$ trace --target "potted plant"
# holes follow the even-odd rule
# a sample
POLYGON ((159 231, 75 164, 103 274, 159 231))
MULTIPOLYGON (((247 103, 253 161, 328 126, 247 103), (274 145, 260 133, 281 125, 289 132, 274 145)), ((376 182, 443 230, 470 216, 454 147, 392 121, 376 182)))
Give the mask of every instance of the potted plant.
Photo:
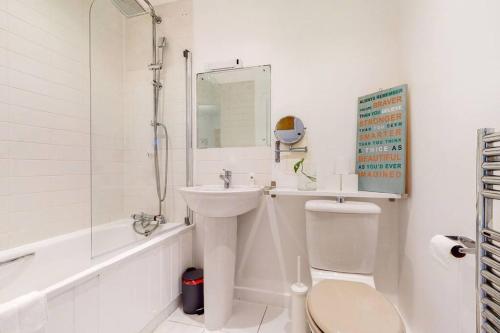
POLYGON ((305 158, 303 158, 293 165, 294 171, 297 175, 297 182, 298 190, 308 191, 317 190, 317 179, 313 171, 305 171, 304 166, 305 158))

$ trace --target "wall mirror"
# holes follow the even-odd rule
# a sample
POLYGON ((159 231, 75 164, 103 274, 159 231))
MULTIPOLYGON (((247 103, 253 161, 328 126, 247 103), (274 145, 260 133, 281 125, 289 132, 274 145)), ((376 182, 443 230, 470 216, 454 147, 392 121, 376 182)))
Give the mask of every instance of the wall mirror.
POLYGON ((303 147, 294 147, 293 145, 301 141, 305 134, 306 127, 300 118, 293 116, 287 116, 280 119, 276 124, 274 132, 276 140, 275 143, 275 162, 279 163, 281 159, 281 152, 307 152, 308 150, 307 146, 303 147), (288 146, 285 150, 281 148, 281 144, 284 144, 288 146))
POLYGON ((267 65, 253 67, 223 70, 197 74, 197 148, 203 148, 270 146, 270 110, 271 88, 271 67, 267 65))
POLYGON ((290 145, 294 144, 300 141, 304 137, 305 131, 305 127, 301 119, 293 116, 287 116, 280 119, 277 123, 274 131, 276 139, 282 143, 290 145))

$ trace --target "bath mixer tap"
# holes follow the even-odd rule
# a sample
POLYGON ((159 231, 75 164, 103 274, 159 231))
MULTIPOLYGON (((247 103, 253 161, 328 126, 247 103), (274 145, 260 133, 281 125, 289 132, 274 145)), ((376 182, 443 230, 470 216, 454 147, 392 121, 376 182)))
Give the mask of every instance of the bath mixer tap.
POLYGON ((135 221, 133 222, 140 223, 143 227, 147 227, 150 225, 154 222, 156 223, 154 224, 164 224, 167 222, 165 216, 163 215, 155 215, 147 214, 143 212, 139 213, 135 213, 131 215, 131 218, 135 221))
POLYGON ((161 224, 165 224, 167 221, 165 216, 160 214, 156 215, 147 214, 143 212, 139 213, 135 213, 131 215, 133 222, 132 226, 135 232, 139 234, 147 237, 153 233, 161 224))
POLYGON ((223 173, 220 174, 219 177, 220 178, 224 181, 224 188, 228 189, 230 187, 232 179, 232 172, 229 170, 223 169, 223 173))

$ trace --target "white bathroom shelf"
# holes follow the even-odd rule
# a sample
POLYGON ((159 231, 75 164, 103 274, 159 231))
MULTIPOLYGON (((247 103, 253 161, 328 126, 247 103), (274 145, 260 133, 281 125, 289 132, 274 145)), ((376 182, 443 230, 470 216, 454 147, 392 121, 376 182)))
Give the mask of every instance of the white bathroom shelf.
POLYGON ((361 191, 353 192, 346 192, 326 190, 305 191, 301 191, 293 188, 276 188, 269 191, 270 196, 288 196, 311 197, 333 197, 356 198, 386 199, 399 199, 406 198, 406 195, 394 194, 390 193, 372 192, 361 191))

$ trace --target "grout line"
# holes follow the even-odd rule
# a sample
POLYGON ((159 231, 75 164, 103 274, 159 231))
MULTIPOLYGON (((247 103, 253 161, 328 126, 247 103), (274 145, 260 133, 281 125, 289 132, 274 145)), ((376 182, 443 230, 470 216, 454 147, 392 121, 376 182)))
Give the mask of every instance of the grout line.
MULTIPOLYGON (((15 72, 30 76, 37 79, 41 80, 66 88, 74 90, 78 92, 87 92, 87 88, 77 88, 67 84, 62 83, 57 81, 52 81, 49 77, 48 79, 45 77, 34 74, 32 72, 28 71, 23 71, 23 70, 16 67, 14 67, 10 65, 0 65, 0 66, 4 68, 8 71, 9 70, 15 71, 15 72)), ((34 61, 30 58, 26 57, 23 55, 11 50, 7 50, 8 53, 15 53, 22 56, 23 57, 29 59, 30 61, 34 61)), ((73 73, 56 68, 53 68, 51 69, 56 69, 56 71, 59 71, 70 75, 73 73)), ((48 67, 50 66, 42 63, 37 63, 48 67)))
POLYGON ((265 310, 263 314, 260 322, 259 325, 257 332, 258 333, 259 333, 263 322, 266 315, 269 304, 268 306, 267 304, 265 310))
MULTIPOLYGON (((60 34, 54 33, 48 29, 42 26, 35 24, 29 20, 27 20, 23 17, 21 17, 11 9, 7 8, 8 9, 2 10, 2 11, 12 18, 32 27, 32 28, 60 41, 67 44, 72 47, 78 47, 79 45, 69 38, 64 37, 60 34)), ((35 13, 39 16, 45 17, 48 14, 43 14, 39 11, 25 3, 26 4, 20 5, 28 8, 27 10, 35 13)), ((62 31, 58 29, 64 29, 65 31, 75 27, 67 26, 62 24, 56 20, 55 23, 58 26, 56 31, 62 31)), ((74 30, 72 32, 80 33, 84 36, 84 31, 82 28, 82 31, 74 30)), ((26 8, 21 8, 25 11, 26 11, 26 8)), ((52 19, 51 21, 52 25, 54 22, 52 19)))
MULTIPOLYGON (((73 63, 79 65, 84 65, 83 60, 74 58, 73 55, 63 53, 59 50, 40 42, 34 38, 27 37, 13 29, 9 25, 9 27, 0 28, 2 30, 23 40, 23 41, 31 43, 51 53, 55 54, 59 56, 65 60, 73 63)), ((72 43, 57 36, 50 32, 46 31, 42 28, 20 18, 10 12, 2 10, 2 12, 6 13, 9 20, 11 19, 19 21, 25 25, 31 26, 31 28, 46 35, 44 37, 48 36, 58 40, 65 44, 70 46, 70 47, 79 47, 79 45, 72 46, 72 43)), ((85 36, 85 32, 82 32, 81 36, 85 36)))
MULTIPOLYGON (((42 96, 53 100, 60 101, 70 104, 71 104, 72 107, 76 106, 83 107, 87 107, 85 108, 92 106, 89 104, 83 103, 80 101, 75 101, 68 99, 63 98, 54 96, 41 92, 22 87, 15 86, 13 85, 9 82, 8 84, 0 84, 0 85, 8 88, 22 91, 26 93, 28 93, 39 96, 42 96)), ((87 96, 83 95, 85 96, 81 96, 83 100, 84 99, 87 100, 87 96)), ((18 104, 14 104, 15 106, 20 105, 18 104)))
MULTIPOLYGON (((17 108, 24 109, 23 111, 27 110, 33 112, 49 113, 55 116, 62 117, 70 118, 73 120, 79 120, 83 121, 90 122, 90 119, 87 117, 83 117, 66 114, 47 110, 34 108, 30 106, 24 106, 24 105, 9 103, 11 102, 0 101, 0 104, 3 104, 17 108)), ((9 109, 9 113, 13 111, 9 109)))

